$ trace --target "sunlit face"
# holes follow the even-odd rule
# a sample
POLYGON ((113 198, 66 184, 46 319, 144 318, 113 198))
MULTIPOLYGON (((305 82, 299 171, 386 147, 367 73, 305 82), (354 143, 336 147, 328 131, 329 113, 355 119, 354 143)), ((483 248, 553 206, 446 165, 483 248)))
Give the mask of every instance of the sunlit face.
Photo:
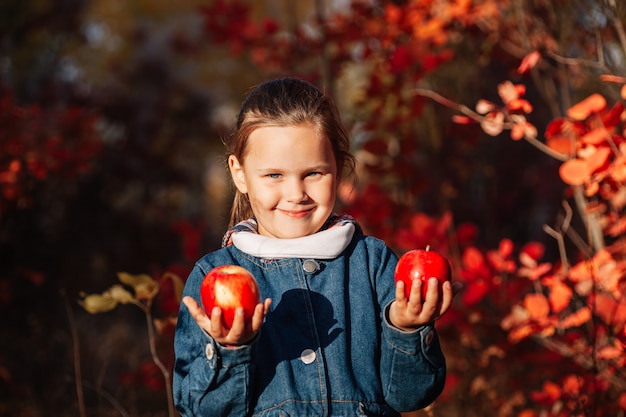
POLYGON ((332 212, 335 203, 337 179, 337 167, 330 141, 310 124, 292 126, 266 126, 255 129, 249 136, 243 164, 234 156, 229 157, 229 165, 234 182, 239 191, 248 195, 252 210, 257 220, 259 234, 279 238, 295 238, 313 234, 319 230, 332 212))

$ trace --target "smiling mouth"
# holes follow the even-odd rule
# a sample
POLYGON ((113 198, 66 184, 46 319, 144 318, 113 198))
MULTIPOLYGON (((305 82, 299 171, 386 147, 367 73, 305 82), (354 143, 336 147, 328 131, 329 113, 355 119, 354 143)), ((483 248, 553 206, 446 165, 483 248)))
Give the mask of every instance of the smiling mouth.
POLYGON ((313 210, 313 208, 309 208, 311 209, 301 210, 284 210, 280 209, 279 211, 289 217, 296 218, 301 218, 306 216, 310 214, 313 210))

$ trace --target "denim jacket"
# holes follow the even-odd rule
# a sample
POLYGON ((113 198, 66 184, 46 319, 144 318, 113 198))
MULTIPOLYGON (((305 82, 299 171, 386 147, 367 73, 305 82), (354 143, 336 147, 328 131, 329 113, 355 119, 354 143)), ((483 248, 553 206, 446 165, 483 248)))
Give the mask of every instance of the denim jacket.
POLYGON ((200 301, 200 286, 205 275, 214 267, 226 264, 242 265, 257 278, 262 299, 272 298, 273 302, 259 334, 249 345, 230 347, 220 345, 198 326, 183 303, 180 310, 175 337, 174 397, 177 409, 185 417, 242 417, 399 416, 398 412, 419 409, 429 405, 441 392, 445 382, 445 361, 434 326, 427 325, 410 332, 401 331, 390 324, 386 313, 395 296, 394 273, 397 257, 381 240, 356 233, 345 250, 337 258, 319 260, 302 258, 264 259, 247 254, 232 245, 208 254, 197 262, 187 281, 184 293, 200 301))

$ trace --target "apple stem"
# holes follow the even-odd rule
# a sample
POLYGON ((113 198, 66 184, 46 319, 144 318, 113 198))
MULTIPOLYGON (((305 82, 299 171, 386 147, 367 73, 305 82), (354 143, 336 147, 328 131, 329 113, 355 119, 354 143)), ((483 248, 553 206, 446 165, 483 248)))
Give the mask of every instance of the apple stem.
POLYGON ((426 245, 426 246, 425 250, 428 251, 430 250, 430 245, 426 245))

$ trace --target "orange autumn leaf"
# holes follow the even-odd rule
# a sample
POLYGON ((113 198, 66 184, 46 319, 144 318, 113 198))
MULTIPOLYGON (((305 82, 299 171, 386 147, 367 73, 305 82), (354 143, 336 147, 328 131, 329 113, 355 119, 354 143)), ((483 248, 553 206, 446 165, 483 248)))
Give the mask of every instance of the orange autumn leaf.
POLYGON ((620 156, 614 160, 613 167, 611 173, 611 178, 617 182, 622 183, 626 182, 626 157, 620 156))
POLYGON ((602 143, 606 141, 609 136, 608 130, 604 127, 600 127, 590 131, 581 137, 580 139, 582 143, 590 145, 597 145, 602 143))
POLYGON ((610 74, 602 74, 604 75, 600 75, 600 80, 605 82, 620 83, 626 83, 626 78, 624 77, 614 75, 610 74))
POLYGON ((581 308, 575 312, 565 317, 560 323, 563 329, 567 329, 573 327, 577 327, 582 325, 589 321, 592 317, 590 308, 585 306, 581 308))
POLYGON ((533 334, 534 332, 533 327, 529 324, 525 324, 521 326, 514 329, 509 332, 508 337, 509 341, 513 343, 517 343, 533 334))
POLYGON ((571 374, 566 376, 563 380, 562 385, 563 392, 570 395, 578 395, 584 386, 584 382, 583 378, 578 375, 571 374))
POLYGON ((586 159, 588 167, 588 171, 591 175, 602 168, 606 168, 608 165, 609 157, 612 151, 606 147, 600 147, 586 159))
POLYGON ((598 358, 608 360, 620 358, 624 353, 623 348, 619 345, 614 346, 606 346, 602 348, 598 352, 598 358))
POLYGON ((586 161, 578 158, 574 158, 564 162, 559 169, 559 174, 561 178, 566 184, 575 186, 584 184, 589 178, 590 174, 588 167, 588 165, 586 161))
POLYGON ((576 148, 576 142, 570 138, 565 136, 553 136, 555 137, 546 138, 546 145, 552 149, 564 155, 572 155, 576 148))
POLYGON ((526 295, 523 301, 523 307, 528 311, 531 320, 540 320, 544 319, 548 317, 550 311, 550 307, 547 298, 543 294, 537 293, 532 293, 526 295))
POLYGON ((569 305, 573 293, 572 289, 568 286, 559 281, 555 281, 550 291, 549 300, 552 311, 558 313, 565 309, 569 305))
POLYGON ((606 107, 606 101, 604 97, 597 93, 595 93, 574 105, 567 110, 567 116, 574 120, 584 120, 592 114, 598 112, 602 110, 606 107))
POLYGON ((623 327, 626 323, 626 304, 615 300, 612 296, 601 293, 597 295, 594 305, 596 315, 605 323, 609 324, 617 328, 623 327))

